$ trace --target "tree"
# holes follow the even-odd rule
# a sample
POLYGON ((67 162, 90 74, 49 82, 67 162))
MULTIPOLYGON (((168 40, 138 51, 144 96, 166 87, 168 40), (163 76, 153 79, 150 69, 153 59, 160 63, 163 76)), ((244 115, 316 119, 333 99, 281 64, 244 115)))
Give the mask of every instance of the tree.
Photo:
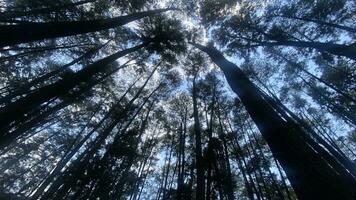
POLYGON ((345 195, 344 198, 348 199, 352 199, 354 195, 351 188, 347 188, 351 185, 355 185, 355 180, 347 170, 346 166, 338 166, 339 164, 335 162, 335 167, 330 167, 330 163, 325 162, 322 157, 334 159, 328 152, 319 148, 320 152, 316 153, 309 145, 315 147, 319 145, 313 141, 303 129, 291 119, 283 120, 268 102, 268 97, 262 95, 258 88, 251 83, 241 70, 234 64, 226 60, 220 52, 213 48, 205 47, 201 45, 192 43, 194 46, 207 53, 210 57, 223 71, 230 86, 239 97, 246 107, 249 113, 268 143, 274 155, 281 163, 299 198, 309 198, 326 195, 325 197, 335 195, 335 197, 345 195), (343 183, 342 187, 336 189, 334 183, 343 183), (326 194, 325 188, 329 188, 333 190, 330 194, 326 194), (315 177, 316 182, 314 184, 310 177, 315 177), (309 191, 306 191, 305 187, 313 188, 309 191), (296 146, 291 147, 291 144, 296 144, 296 146), (274 123, 269 123, 272 119, 274 123), (322 181, 323 186, 319 185, 322 181), (294 142, 286 142, 291 140, 294 142), (303 166, 299 165, 303 162, 303 166), (324 174, 320 174, 321 170, 324 174), (319 171, 319 174, 315 173, 319 171), (340 171, 335 170, 340 169, 340 171))

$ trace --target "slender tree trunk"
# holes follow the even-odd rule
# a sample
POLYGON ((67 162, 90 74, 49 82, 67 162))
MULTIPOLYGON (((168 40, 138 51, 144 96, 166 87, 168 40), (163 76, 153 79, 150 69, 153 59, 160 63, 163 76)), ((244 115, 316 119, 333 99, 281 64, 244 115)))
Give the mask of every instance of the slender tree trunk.
POLYGON ((235 199, 234 194, 234 188, 231 170, 230 159, 228 148, 226 135, 224 129, 224 125, 223 125, 221 116, 220 107, 217 108, 218 112, 217 114, 220 128, 220 137, 223 143, 223 149, 224 159, 226 162, 227 181, 225 184, 227 188, 226 187, 226 191, 228 198, 228 200, 233 200, 235 199))
POLYGON ((177 200, 182 200, 182 190, 183 186, 182 181, 182 173, 183 159, 184 159, 182 155, 182 147, 183 149, 182 141, 182 137, 183 127, 182 123, 180 123, 179 132, 179 140, 178 157, 178 169, 177 186, 177 200))
MULTIPOLYGON (((245 162, 245 166, 250 168, 249 171, 250 171, 249 173, 251 181, 252 182, 256 185, 255 188, 255 192, 259 198, 263 200, 266 199, 261 185, 262 181, 258 175, 256 171, 256 169, 251 169, 251 166, 248 165, 246 161, 243 162, 245 162), (254 176, 255 180, 253 178, 254 176)), ((245 139, 245 147, 247 159, 248 162, 248 159, 251 163, 252 158, 253 160, 252 154, 250 150, 250 146, 248 142, 244 136, 243 137, 244 141, 245 139)))
POLYGON ((204 167, 202 153, 201 135, 201 131, 199 117, 197 101, 197 96, 196 85, 195 81, 196 77, 194 77, 193 82, 193 108, 194 126, 195 140, 196 152, 197 178, 196 199, 199 200, 205 200, 205 184, 204 171, 204 167))
MULTIPOLYGON (((318 131, 322 134, 328 135, 326 136, 329 138, 330 142, 332 142, 336 148, 340 150, 337 150, 342 154, 346 156, 348 158, 345 154, 340 148, 336 141, 335 142, 335 138, 339 137, 330 127, 326 127, 319 123, 319 122, 311 113, 311 117, 314 119, 314 123, 308 118, 309 121, 316 127, 320 127, 321 130, 318 131), (329 134, 331 133, 332 135, 329 134)), ((341 141, 340 141, 343 147, 344 148, 348 150, 351 155, 355 158, 356 158, 356 156, 355 152, 353 152, 347 144, 346 145, 342 139, 341 141)), ((308 117, 304 114, 303 113, 304 117, 308 117)))
MULTIPOLYGON (((123 118, 124 118, 131 107, 131 104, 118 114, 115 115, 115 119, 104 129, 94 143, 94 145, 87 151, 83 157, 77 160, 77 163, 74 164, 72 170, 68 170, 65 176, 65 180, 61 183, 62 187, 54 187, 59 189, 55 192, 49 193, 49 195, 53 195, 54 193, 55 199, 62 199, 66 193, 68 193, 73 185, 84 176, 85 171, 90 163, 90 159, 92 158, 108 137, 112 131, 123 118)), ((155 91, 150 94, 150 95, 138 109, 125 126, 122 130, 126 132, 127 128, 128 128, 149 98, 155 91)), ((117 134, 113 140, 118 142, 121 136, 122 138, 122 134, 117 134)), ((43 198, 44 200, 48 198, 47 194, 43 198)), ((129 165, 132 165, 133 160, 131 160, 129 165)))
MULTIPOLYGON (((273 98, 274 99, 268 98, 265 93, 262 95, 266 96, 266 99, 269 99, 270 104, 275 105, 276 109, 284 116, 282 117, 290 117, 290 116, 301 125, 311 134, 316 141, 320 143, 336 158, 348 169, 348 171, 352 173, 355 178, 356 176, 355 166, 347 157, 343 156, 344 154, 336 150, 339 148, 335 148, 320 137, 309 125, 299 118, 281 103, 281 102, 271 90, 263 83, 256 77, 258 82, 264 87, 273 98)), ((301 77, 303 81, 307 84, 309 83, 301 77)), ((349 122, 346 118, 345 121, 349 122)), ((313 148, 318 148, 318 146, 317 146, 313 148)), ((315 92, 319 93, 318 91, 315 92)))
MULTIPOLYGON (((35 200, 39 198, 42 193, 44 193, 44 189, 57 177, 59 178, 57 178, 53 184, 57 185, 57 184, 61 183, 62 177, 58 177, 58 176, 62 176, 60 172, 73 157, 74 155, 78 153, 79 149, 85 144, 96 130, 108 119, 110 112, 109 112, 87 135, 81 140, 79 144, 77 144, 75 148, 71 150, 58 162, 56 166, 52 171, 50 175, 41 183, 40 187, 36 189, 35 193, 31 195, 31 199, 35 200)), ((47 194, 44 195, 48 195, 48 192, 47 194)))
MULTIPOLYGON (((206 157, 207 163, 207 173, 206 196, 206 200, 210 200, 211 199, 211 195, 212 177, 212 170, 211 149, 209 145, 208 147, 208 152, 206 157)), ((209 138, 208 144, 210 144, 211 139, 212 141, 213 133, 213 123, 214 115, 215 97, 216 90, 215 89, 215 84, 213 87, 213 97, 211 105, 210 116, 210 120, 209 124, 207 121, 208 134, 209 138)), ((205 111, 206 115, 207 115, 207 111, 205 111)), ((208 120, 207 116, 206 118, 206 120, 208 120)))
MULTIPOLYGON (((174 140, 172 137, 172 143, 170 147, 169 157, 164 178, 163 192, 162 193, 163 199, 167 199, 167 193, 166 195, 168 183, 168 179, 170 171, 170 168, 172 156, 173 150, 174 140)), ((160 200, 159 198, 158 200, 160 200)))
POLYGON ((207 154, 205 159, 207 163, 207 169, 206 192, 206 200, 211 200, 212 194, 212 175, 213 177, 212 170, 212 161, 213 163, 212 154, 213 154, 211 145, 212 138, 209 138, 208 145, 208 147, 207 154))
POLYGON ((185 169, 185 142, 186 138, 187 114, 187 109, 186 107, 184 116, 182 116, 182 120, 180 128, 180 143, 179 148, 180 156, 180 166, 178 180, 177 178, 178 190, 177 199, 179 200, 183 200, 185 195, 184 185, 185 169))

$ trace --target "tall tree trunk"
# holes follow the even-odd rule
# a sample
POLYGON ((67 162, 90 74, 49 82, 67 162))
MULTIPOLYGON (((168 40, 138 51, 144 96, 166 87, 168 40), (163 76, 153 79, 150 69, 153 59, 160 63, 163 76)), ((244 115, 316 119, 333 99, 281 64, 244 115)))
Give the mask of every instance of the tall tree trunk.
POLYGON ((170 10, 175 10, 173 9, 158 9, 155 10, 140 12, 118 17, 107 19, 102 19, 83 21, 64 21, 56 22, 34 23, 27 24, 9 25, 4 25, 0 26, 0 35, 2 36, 0 40, 0 47, 35 41, 40 40, 53 38, 70 36, 74 35, 81 34, 109 29, 124 25, 130 22, 170 10))
POLYGON ((244 155, 248 158, 245 160, 244 158, 244 163, 247 169, 248 169, 248 173, 251 183, 253 183, 256 196, 260 199, 262 200, 266 199, 265 195, 264 195, 262 186, 261 185, 262 182, 255 169, 251 169, 251 167, 248 162, 252 160, 252 155, 247 142, 245 138, 244 139, 246 144, 244 148, 242 145, 241 149, 244 150, 246 150, 246 155, 244 155))
POLYGON ((197 176, 197 180, 196 197, 197 200, 205 200, 205 184, 204 171, 204 167, 202 153, 201 132, 198 109, 197 100, 196 82, 195 84, 196 75, 193 80, 193 108, 194 126, 196 155, 197 176))
MULTIPOLYGON (((162 195, 163 199, 167 199, 167 195, 166 192, 168 184, 168 179, 170 171, 172 155, 173 151, 174 143, 174 138, 172 138, 172 142, 170 146, 169 156, 168 163, 166 167, 166 169, 164 177, 164 181, 162 195)), ((159 200, 161 199, 156 199, 159 200)))
POLYGON ((212 185, 213 179, 212 181, 213 176, 212 171, 212 161, 213 163, 212 154, 213 154, 211 145, 210 144, 212 140, 212 138, 209 138, 208 145, 207 154, 205 159, 207 163, 207 169, 206 192, 206 200, 211 200, 212 194, 212 185))
POLYGON ((196 44, 192 45, 207 53, 214 62, 223 71, 228 82, 233 91, 238 95, 251 117, 254 121, 268 144, 273 154, 281 164, 287 175, 297 195, 301 199, 313 199, 317 198, 336 199, 345 199, 349 200, 356 198, 356 192, 354 189, 356 186, 356 180, 340 163, 327 161, 324 159, 333 157, 328 152, 320 148, 314 140, 308 138, 310 137, 306 131, 290 118, 282 118, 279 114, 258 89, 245 75, 236 65, 226 60, 222 54, 216 49, 196 44))
POLYGON ((180 141, 179 145, 180 159, 180 166, 178 179, 178 190, 177 199, 179 200, 183 200, 186 192, 184 187, 185 169, 185 159, 186 161, 185 154, 185 145, 187 126, 187 109, 186 107, 184 114, 184 116, 182 116, 182 120, 180 128, 180 141))
POLYGON ((223 143, 223 156, 226 163, 226 168, 227 178, 226 183, 224 183, 226 186, 226 191, 228 198, 228 200, 233 200, 235 199, 234 194, 234 190, 233 179, 232 175, 231 170, 230 158, 228 148, 226 135, 223 124, 220 110, 220 106, 216 109, 218 110, 217 114, 219 123, 220 130, 220 134, 219 135, 223 143))
MULTIPOLYGON (((211 148, 208 146, 208 150, 206 158, 207 164, 207 172, 206 196, 206 200, 210 200, 211 199, 212 181, 212 171, 211 152, 211 148)), ((210 112, 210 122, 208 122, 208 118, 206 116, 208 132, 208 137, 209 139, 208 144, 209 144, 212 139, 213 135, 213 129, 214 109, 215 103, 216 87, 214 83, 213 88, 213 94, 210 112)), ((205 112, 207 116, 207 111, 205 111, 205 112)))
MULTIPOLYGON (((334 139, 339 137, 331 128, 327 126, 328 127, 323 126, 317 118, 312 114, 309 115, 313 118, 313 122, 312 120, 310 120, 303 112, 304 118, 308 119, 308 121, 316 127, 320 127, 321 130, 319 130, 320 134, 325 134, 334 145, 333 146, 337 147, 337 148, 340 153, 340 154, 344 155, 348 158, 343 151, 339 148, 339 144, 334 139), (331 134, 333 135, 330 135, 331 134)), ((356 158, 356 152, 352 152, 354 151, 346 144, 345 144, 344 140, 341 140, 342 147, 348 150, 351 155, 355 158, 356 158)))
POLYGON ((183 186, 182 181, 182 167, 183 163, 182 154, 182 138, 183 126, 181 122, 178 130, 179 134, 179 138, 178 155, 178 165, 177 186, 177 200, 183 200, 182 197, 182 190, 183 186))

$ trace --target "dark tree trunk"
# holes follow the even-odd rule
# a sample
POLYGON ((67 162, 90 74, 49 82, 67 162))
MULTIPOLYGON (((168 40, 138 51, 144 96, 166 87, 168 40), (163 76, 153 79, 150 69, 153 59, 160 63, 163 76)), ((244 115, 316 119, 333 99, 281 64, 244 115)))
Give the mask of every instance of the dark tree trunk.
POLYGON ((230 158, 228 149, 227 140, 225 132, 223 122, 222 124, 222 119, 220 110, 220 106, 216 109, 218 110, 217 114, 220 128, 220 137, 223 143, 223 156, 226 163, 226 167, 227 179, 225 184, 226 186, 226 191, 228 198, 228 200, 233 200, 235 199, 234 194, 234 190, 233 179, 231 169, 230 158))
POLYGON ((279 174, 281 178, 282 183, 284 188, 284 190, 287 195, 289 200, 293 200, 292 195, 290 189, 291 188, 287 185, 287 181, 283 173, 282 174, 282 170, 278 161, 273 157, 273 159, 276 164, 279 174))
MULTIPOLYGON (((339 144, 334 140, 339 137, 330 127, 326 127, 319 123, 321 122, 312 114, 309 115, 314 119, 312 120, 311 120, 303 113, 302 115, 318 130, 320 134, 326 135, 327 139, 328 137, 331 144, 332 143, 335 148, 343 155, 347 158, 349 157, 345 155, 344 151, 343 151, 339 148, 339 144), (320 129, 317 128, 319 127, 320 129)), ((340 140, 341 143, 343 148, 348 150, 351 155, 355 158, 356 158, 356 155, 354 151, 348 146, 350 145, 345 144, 344 140, 340 140)))
MULTIPOLYGON (((170 147, 168 163, 166 169, 164 177, 163 191, 162 192, 163 199, 166 199, 167 195, 166 192, 168 184, 168 179, 170 171, 171 166, 171 162, 173 150, 174 144, 174 138, 172 138, 172 142, 170 147)), ((158 200, 160 200, 159 198, 158 200)))
POLYGON ((183 200, 185 195, 184 181, 185 173, 185 159, 186 161, 185 154, 185 146, 187 123, 187 109, 185 109, 185 112, 183 117, 182 115, 182 120, 179 132, 179 162, 180 164, 177 182, 178 185, 177 190, 178 191, 177 198, 179 200, 183 200))
MULTIPOLYGON (((212 179, 212 173, 211 154, 211 148, 208 146, 208 150, 206 158, 207 166, 207 178, 206 183, 207 181, 206 188, 206 200, 210 200, 211 199, 212 179)), ((209 144, 212 139, 213 135, 213 124, 214 114, 215 98, 216 92, 215 87, 217 86, 213 85, 213 94, 210 112, 210 122, 208 122, 208 119, 206 115, 208 133, 208 137, 209 139, 208 144, 209 144)), ((207 115, 207 111, 205 111, 206 114, 207 115)))
POLYGON ((194 46, 207 53, 210 57, 222 70, 231 88, 239 97, 264 137, 268 144, 273 154, 281 164, 287 175, 297 195, 301 199, 313 199, 317 198, 334 199, 345 199, 349 200, 356 198, 355 190, 356 184, 355 178, 342 166, 336 161, 334 162, 324 159, 333 157, 329 153, 321 148, 314 140, 310 139, 306 130, 289 118, 282 118, 274 107, 251 81, 245 75, 236 65, 226 60, 222 54, 216 49, 203 46, 195 43, 194 46))
POLYGON ((182 152, 183 145, 182 144, 182 138, 183 126, 181 122, 180 127, 178 131, 179 133, 179 138, 178 155, 178 169, 177 186, 177 200, 182 200, 182 196, 183 182, 182 177, 183 171, 182 172, 183 161, 185 159, 181 157, 183 157, 182 152))
POLYGON ((204 167, 202 153, 201 135, 201 131, 199 117, 197 101, 197 94, 196 87, 195 78, 194 76, 193 85, 193 108, 194 126, 196 155, 197 176, 197 180, 196 197, 197 200, 205 200, 205 184, 204 171, 204 167))
MULTIPOLYGON (((37 199, 44 191, 44 190, 56 177, 61 175, 60 172, 68 163, 73 157, 74 155, 78 153, 79 149, 88 141, 95 131, 97 131, 103 123, 107 120, 110 115, 108 114, 104 116, 102 120, 88 133, 85 136, 74 148, 70 149, 57 164, 50 174, 49 174, 37 189, 35 193, 31 196, 33 200, 34 199, 37 199)), ((85 129, 85 127, 81 130, 81 134, 85 129)))
POLYGON ((156 9, 158 10, 147 11, 136 13, 109 19, 102 19, 83 21, 66 21, 56 22, 36 23, 13 25, 6 25, 0 26, 0 35, 2 36, 0 40, 0 47, 35 41, 38 40, 46 39, 69 36, 74 35, 81 34, 109 29, 114 28, 145 17, 150 16, 173 9, 156 9))

